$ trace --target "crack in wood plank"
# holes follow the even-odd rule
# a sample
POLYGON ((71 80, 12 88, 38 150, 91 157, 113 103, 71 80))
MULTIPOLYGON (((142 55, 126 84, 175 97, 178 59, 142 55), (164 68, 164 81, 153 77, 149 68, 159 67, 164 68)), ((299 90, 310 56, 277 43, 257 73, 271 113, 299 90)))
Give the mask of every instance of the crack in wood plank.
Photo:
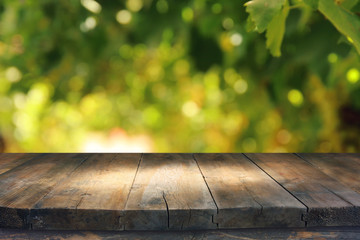
POLYGON ((262 215, 264 207, 259 201, 257 201, 253 193, 252 194, 252 190, 251 192, 245 184, 244 183, 244 188, 249 194, 253 200, 254 201, 260 206, 260 210, 259 215, 262 215))
MULTIPOLYGON (((195 154, 192 154, 193 159, 195 162, 200 172, 205 183, 207 187, 211 197, 216 207, 216 214, 219 214, 219 208, 216 202, 212 192, 210 188, 202 171, 200 167, 196 158, 195 154)), ((212 223, 216 224, 216 228, 218 229, 219 227, 219 223, 215 222, 214 221, 214 220, 216 216, 212 215, 212 223)))
POLYGON ((128 201, 128 200, 131 192, 133 188, 135 180, 139 170, 139 167, 141 163, 142 159, 144 155, 144 153, 142 153, 138 163, 134 178, 133 180, 128 194, 127 197, 125 204, 126 206, 128 201))
POLYGON ((170 220, 169 207, 165 196, 165 192, 163 190, 162 195, 162 196, 164 200, 166 206, 167 214, 167 224, 169 230, 170 227, 170 220))

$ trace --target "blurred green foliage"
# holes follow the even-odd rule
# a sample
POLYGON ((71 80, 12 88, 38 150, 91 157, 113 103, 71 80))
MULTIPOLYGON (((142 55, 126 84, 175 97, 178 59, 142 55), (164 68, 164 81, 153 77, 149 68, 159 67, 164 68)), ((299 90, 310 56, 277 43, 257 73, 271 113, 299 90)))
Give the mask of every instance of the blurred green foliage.
MULTIPOLYGON (((352 38, 346 37, 351 29, 345 33, 336 29, 337 24, 348 26, 343 22, 335 24, 311 6, 318 2, 306 0, 312 4, 307 5, 299 1, 286 2, 286 12, 278 14, 276 22, 267 23, 267 33, 248 32, 255 27, 244 5, 246 1, 229 1, 194 0, 188 1, 148 0, 109 1, 80 0, 2 0, 0 5, 0 132, 6 143, 6 151, 47 152, 115 151, 198 152, 305 152, 309 151, 328 152, 360 151, 360 60, 352 38), (284 21, 283 30, 276 24, 278 20, 284 21)), ((344 11, 357 11, 358 5, 345 0, 344 11)), ((352 13, 351 17, 358 21, 358 17, 352 13)))

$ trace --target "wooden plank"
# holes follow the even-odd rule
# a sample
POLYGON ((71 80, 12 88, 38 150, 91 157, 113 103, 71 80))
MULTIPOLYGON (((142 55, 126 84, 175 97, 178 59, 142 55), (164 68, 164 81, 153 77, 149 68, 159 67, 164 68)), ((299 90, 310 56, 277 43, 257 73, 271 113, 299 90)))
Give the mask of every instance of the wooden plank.
POLYGON ((310 164, 293 154, 245 154, 250 158, 260 167, 308 207, 308 212, 304 217, 308 226, 360 226, 360 195, 344 185, 315 168, 310 164))
POLYGON ((124 226, 125 230, 143 230, 182 229, 211 229, 216 228, 216 224, 211 221, 217 211, 216 207, 194 159, 191 154, 144 154, 133 186, 128 199, 124 214, 121 221, 124 226))
POLYGON ((306 212, 306 207, 285 190, 242 154, 194 154, 196 159, 219 209, 215 221, 219 224, 219 228, 243 228, 266 227, 298 227, 305 226, 305 222, 301 220, 302 214, 306 212))
POLYGON ((28 153, 0 153, 0 174, 1 174, 8 171, 17 166, 20 165, 33 158, 41 155, 42 154, 28 153))
POLYGON ((314 153, 303 153, 298 155, 315 166, 323 172, 329 176, 335 179, 360 194, 360 154, 356 154, 332 153, 322 154, 318 153, 312 154, 314 153))
POLYGON ((77 154, 47 154, 32 159, 0 175, 0 227, 9 227, 24 228, 28 227, 28 221, 29 209, 49 192, 50 192, 53 187, 64 179, 77 167, 86 159, 84 158, 75 157, 77 154))
POLYGON ((34 207, 31 211, 31 218, 33 229, 56 229, 101 230, 120 230, 119 218, 125 207, 126 201, 140 160, 141 154, 92 154, 71 176, 55 188, 40 201, 34 207))

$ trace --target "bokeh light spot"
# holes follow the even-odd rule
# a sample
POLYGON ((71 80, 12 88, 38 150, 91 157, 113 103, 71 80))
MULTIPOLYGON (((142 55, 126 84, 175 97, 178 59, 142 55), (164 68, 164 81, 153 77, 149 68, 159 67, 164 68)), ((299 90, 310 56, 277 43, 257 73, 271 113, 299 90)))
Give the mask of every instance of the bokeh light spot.
POLYGON ((189 73, 190 65, 188 61, 183 59, 181 59, 177 61, 174 66, 174 71, 176 75, 181 76, 187 75, 189 73))
POLYGON ((349 69, 346 75, 347 79, 350 83, 354 84, 359 81, 360 77, 360 73, 358 69, 354 68, 349 69))
POLYGON ((193 19, 193 14, 194 16, 193 10, 189 7, 185 7, 182 11, 182 17, 185 22, 191 22, 193 19))
POLYGON ((222 26, 227 30, 231 30, 229 29, 233 28, 234 24, 234 22, 232 18, 225 18, 222 23, 222 26))
POLYGON ((230 42, 233 44, 231 45, 238 46, 242 43, 243 39, 242 35, 238 33, 233 33, 235 34, 232 34, 230 38, 230 42))
POLYGON ((10 82, 17 82, 21 80, 22 76, 22 74, 19 69, 13 66, 8 68, 7 67, 5 74, 6 79, 10 82))
POLYGON ((334 53, 330 53, 328 56, 328 62, 331 63, 336 63, 338 60, 338 55, 334 53))
POLYGON ((100 4, 97 2, 93 0, 81 0, 81 4, 88 10, 91 12, 96 13, 96 14, 100 13, 102 8, 100 4))
POLYGON ((293 89, 288 92, 288 99, 291 104, 295 106, 299 106, 302 105, 303 101, 303 95, 299 90, 293 89))
POLYGON ((47 84, 39 82, 39 83, 34 84, 28 93, 28 99, 32 104, 39 105, 44 104, 49 98, 51 94, 51 86, 47 84))
POLYGON ((97 22, 95 18, 91 16, 91 17, 86 18, 86 20, 82 23, 80 25, 80 29, 82 32, 86 32, 91 30, 95 28, 97 24, 97 22))
POLYGON ((146 108, 143 114, 143 120, 145 123, 146 124, 151 127, 156 126, 159 122, 160 117, 161 119, 161 115, 160 113, 156 108, 151 106, 151 107, 146 108))
POLYGON ((15 107, 19 109, 23 109, 25 107, 26 103, 26 96, 25 94, 21 92, 18 92, 14 94, 13 99, 15 107))
POLYGON ((133 49, 130 45, 126 44, 122 45, 119 49, 119 52, 120 56, 124 58, 129 59, 133 56, 133 49))
POLYGON ((185 116, 189 117, 193 117, 199 112, 199 108, 197 104, 196 103, 192 101, 189 101, 185 103, 182 107, 182 111, 185 116))
POLYGON ((234 90, 239 94, 243 94, 247 91, 248 87, 248 85, 246 81, 242 79, 238 80, 237 80, 234 85, 234 90))
POLYGON ((116 19, 120 24, 124 24, 125 25, 130 23, 132 19, 132 14, 127 10, 121 10, 117 13, 116 18, 116 19))
POLYGON ((220 3, 216 3, 212 5, 212 9, 211 7, 213 13, 215 14, 219 14, 222 10, 222 5, 220 3))
POLYGON ((238 76, 236 72, 233 68, 229 68, 225 70, 224 74, 224 78, 226 82, 230 85, 233 85, 237 79, 238 77, 238 76))
POLYGON ((126 5, 126 6, 130 11, 137 12, 141 10, 143 6, 143 4, 142 0, 127 0, 126 5))

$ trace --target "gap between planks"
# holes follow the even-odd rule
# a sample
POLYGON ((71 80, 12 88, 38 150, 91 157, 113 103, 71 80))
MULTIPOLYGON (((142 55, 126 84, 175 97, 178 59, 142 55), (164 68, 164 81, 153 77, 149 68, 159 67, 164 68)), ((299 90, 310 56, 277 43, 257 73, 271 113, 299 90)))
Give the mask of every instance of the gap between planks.
MULTIPOLYGON (((262 171, 278 184, 280 186, 296 199, 306 207, 306 212, 309 212, 309 207, 297 197, 291 192, 287 189, 281 184, 273 177, 269 174, 255 162, 244 153, 242 153, 246 158, 254 164, 262 171)), ((307 226, 307 222, 308 221, 304 220, 304 216, 302 214, 301 219, 301 220, 305 222, 305 227, 307 226)))
MULTIPOLYGON (((217 209, 217 213, 215 214, 219 214, 219 208, 215 200, 212 192, 210 188, 202 171, 197 161, 194 153, 193 152, 192 156, 197 165, 198 168, 208 189, 211 197, 212 197, 214 203, 217 209)), ((217 227, 216 226, 217 230, 219 227, 219 223, 215 223, 214 220, 214 216, 212 216, 212 221, 217 227)))

